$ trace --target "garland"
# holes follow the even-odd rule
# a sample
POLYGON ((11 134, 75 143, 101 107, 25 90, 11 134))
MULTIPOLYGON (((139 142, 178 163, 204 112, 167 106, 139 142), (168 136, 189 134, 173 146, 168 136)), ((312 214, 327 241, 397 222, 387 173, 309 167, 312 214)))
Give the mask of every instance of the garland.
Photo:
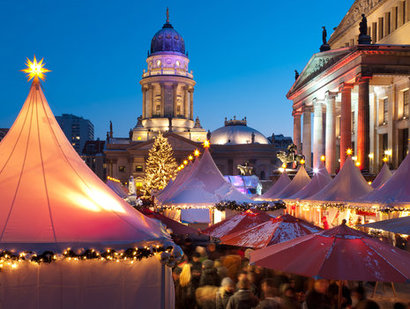
POLYGON ((272 202, 256 203, 248 203, 246 202, 242 203, 238 203, 235 201, 225 201, 217 203, 213 206, 216 210, 223 211, 227 209, 237 211, 244 211, 252 209, 255 209, 265 211, 273 211, 281 209, 286 209, 286 205, 283 201, 279 200, 279 201, 272 202))
POLYGON ((61 253, 57 253, 50 251, 45 251, 40 254, 38 254, 32 251, 25 251, 18 253, 7 250, 0 250, 0 269, 5 266, 9 266, 12 268, 17 268, 19 263, 26 262, 36 263, 37 264, 44 263, 48 264, 57 261, 65 260, 72 261, 89 260, 112 261, 116 262, 125 261, 129 261, 131 264, 137 261, 154 256, 160 255, 161 263, 166 264, 169 266, 174 266, 177 261, 178 263, 178 258, 172 255, 173 247, 171 246, 166 247, 157 245, 143 248, 131 248, 119 251, 109 249, 101 251, 93 249, 80 249, 75 252, 70 248, 68 248, 61 253))
MULTIPOLYGON (((298 205, 303 205, 309 207, 319 207, 324 210, 326 210, 329 208, 335 208, 342 212, 349 209, 351 210, 367 212, 372 212, 391 213, 398 212, 409 211, 409 209, 404 207, 394 207, 384 206, 380 207, 376 206, 369 207, 357 205, 353 205, 339 202, 328 202, 324 203, 320 203, 317 205, 312 205, 308 203, 303 203, 298 205)), ((297 206, 297 202, 296 204, 292 204, 292 206, 297 206)))

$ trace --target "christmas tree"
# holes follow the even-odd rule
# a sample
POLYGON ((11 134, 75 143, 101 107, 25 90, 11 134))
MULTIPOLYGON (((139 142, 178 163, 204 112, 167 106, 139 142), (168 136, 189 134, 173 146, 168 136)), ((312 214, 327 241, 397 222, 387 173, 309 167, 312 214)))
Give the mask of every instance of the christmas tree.
POLYGON ((145 173, 143 182, 142 191, 145 197, 149 197, 152 193, 156 192, 165 188, 171 178, 175 176, 177 169, 177 164, 173 154, 172 146, 168 142, 167 138, 166 138, 159 132, 158 136, 154 138, 154 143, 151 149, 150 149, 146 163, 145 173))

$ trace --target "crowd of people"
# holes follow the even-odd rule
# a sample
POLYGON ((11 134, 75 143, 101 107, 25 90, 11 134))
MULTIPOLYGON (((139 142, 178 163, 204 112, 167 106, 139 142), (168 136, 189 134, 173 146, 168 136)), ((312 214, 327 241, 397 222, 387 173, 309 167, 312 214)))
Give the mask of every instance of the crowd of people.
MULTIPOLYGON (((175 285, 175 309, 246 309, 250 308, 263 309, 336 309, 341 301, 341 308, 367 309, 380 308, 378 304, 366 298, 366 290, 362 284, 357 284, 350 286, 348 282, 343 284, 337 281, 330 281, 322 279, 316 280, 300 276, 278 272, 249 264, 250 249, 244 250, 210 243, 203 246, 197 246, 189 238, 179 243, 185 254, 184 262, 173 269, 173 277, 175 285), (343 286, 339 297, 339 284, 343 286)), ((410 304, 395 303, 392 309, 410 309, 410 304)))

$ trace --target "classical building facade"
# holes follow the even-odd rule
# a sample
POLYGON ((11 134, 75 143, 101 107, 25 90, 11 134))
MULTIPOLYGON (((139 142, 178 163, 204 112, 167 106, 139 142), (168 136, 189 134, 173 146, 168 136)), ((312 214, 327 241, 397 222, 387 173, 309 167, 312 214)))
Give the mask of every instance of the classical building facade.
POLYGON ((382 164, 382 158, 387 157, 392 168, 396 168, 408 153, 409 135, 410 41, 410 0, 356 0, 340 24, 335 30, 328 41, 324 37, 324 43, 329 50, 314 54, 287 94, 287 98, 293 101, 293 111, 294 123, 293 138, 299 152, 305 154, 307 167, 318 167, 322 155, 326 155, 326 166, 329 172, 334 173, 342 166, 346 157, 346 150, 352 147, 357 164, 362 170, 377 173, 382 164))

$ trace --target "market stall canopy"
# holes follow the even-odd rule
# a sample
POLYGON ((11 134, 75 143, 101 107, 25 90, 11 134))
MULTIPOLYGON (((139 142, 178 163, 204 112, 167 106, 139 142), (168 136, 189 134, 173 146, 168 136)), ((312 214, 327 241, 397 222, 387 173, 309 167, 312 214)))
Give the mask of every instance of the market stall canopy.
POLYGON ((205 150, 197 166, 192 168, 190 175, 179 186, 172 194, 162 201, 162 204, 169 205, 169 204, 176 205, 174 204, 190 205, 194 204, 199 205, 211 205, 223 201, 235 201, 239 203, 253 203, 252 200, 240 192, 232 185, 225 180, 218 168, 215 164, 208 149, 205 150))
POLYGON ((410 253, 392 246, 368 235, 348 227, 344 224, 328 230, 304 236, 285 242, 274 245, 252 252, 250 262, 259 266, 310 277, 334 280, 365 281, 396 282, 405 282, 410 280, 410 253))
POLYGON ((373 203, 381 204, 398 205, 402 205, 408 207, 410 204, 410 155, 408 154, 399 167, 391 177, 390 179, 386 181, 383 185, 368 194, 357 200, 358 202, 373 203))
POLYGON ((202 231, 205 234, 213 237, 220 238, 223 236, 240 231, 242 231, 255 226, 259 224, 270 220, 273 217, 271 217, 263 211, 251 210, 247 210, 224 220, 207 228, 202 231))
POLYGON ((268 246, 286 241, 309 234, 321 231, 321 228, 315 226, 301 219, 292 216, 287 214, 274 218, 272 218, 268 221, 262 223, 258 225, 245 230, 229 234, 221 238, 222 244, 243 247, 247 247, 256 249, 263 248, 268 246))
POLYGON ((259 197, 257 198, 260 199, 271 199, 272 197, 273 196, 281 191, 288 185, 291 183, 291 179, 289 177, 286 172, 283 172, 279 178, 269 189, 269 190, 259 197))
POLYGON ((308 184, 295 194, 289 197, 289 199, 304 199, 309 197, 315 194, 321 190, 333 180, 327 171, 327 170, 323 163, 320 168, 318 170, 314 175, 312 179, 308 184))
POLYGON ((39 79, 35 78, 31 86, 29 94, 18 116, 7 135, 0 144, 0 248, 10 250, 48 250, 59 252, 67 248, 130 248, 149 241, 162 241, 170 237, 158 223, 144 216, 119 197, 100 180, 87 166, 74 149, 63 133, 52 112, 43 93, 39 79))
POLYGON ((368 184, 362 175, 360 171, 354 164, 352 157, 348 156, 342 168, 333 180, 319 192, 313 195, 308 198, 309 200, 326 201, 351 201, 363 196, 372 191, 372 188, 368 184))
POLYGON ((377 176, 373 181, 371 184, 372 188, 375 189, 379 188, 382 185, 389 179, 391 178, 392 174, 387 164, 385 163, 384 163, 382 168, 377 176))
POLYGON ((410 235, 410 216, 405 216, 407 217, 403 217, 386 220, 360 225, 360 226, 370 228, 383 230, 395 233, 410 235))
POLYGON ((128 190, 118 181, 113 180, 111 179, 107 179, 106 184, 109 188, 117 194, 120 198, 124 199, 128 197, 128 190))
POLYGON ((288 198, 298 192, 309 183, 310 183, 311 180, 305 169, 303 165, 301 165, 298 171, 295 176, 292 180, 291 183, 278 193, 273 195, 272 198, 276 198, 283 199, 288 198))

